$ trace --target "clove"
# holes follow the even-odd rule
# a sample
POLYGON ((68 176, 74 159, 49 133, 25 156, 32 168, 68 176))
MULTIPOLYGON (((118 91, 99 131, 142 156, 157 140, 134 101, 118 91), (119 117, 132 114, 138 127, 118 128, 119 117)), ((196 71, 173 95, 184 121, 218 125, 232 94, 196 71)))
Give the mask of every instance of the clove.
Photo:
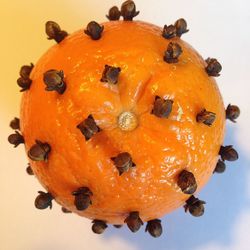
POLYGON ((43 161, 47 162, 50 151, 51 153, 51 148, 49 144, 45 142, 45 143, 42 142, 38 140, 34 141, 36 142, 30 149, 28 152, 28 156, 31 160, 36 161, 43 161))
POLYGON ((15 148, 19 145, 23 143, 24 143, 24 137, 17 131, 15 131, 15 134, 11 134, 8 138, 9 143, 14 145, 15 148))
POLYGON ((110 65, 105 65, 105 68, 102 75, 101 82, 107 82, 111 84, 117 84, 119 75, 121 70, 122 69, 118 67, 108 66, 110 65))
POLYGON ((208 111, 205 109, 202 110, 202 111, 198 113, 196 117, 196 121, 199 123, 203 123, 208 126, 211 126, 214 122, 216 118, 216 114, 212 112, 208 111))
POLYGON ((178 176, 177 184, 181 189, 184 194, 191 194, 195 193, 196 189, 197 189, 197 185, 196 180, 193 174, 193 173, 190 172, 186 170, 183 170, 178 176))
POLYGON ((135 1, 128 0, 124 2, 121 7, 121 15, 124 19, 126 21, 132 21, 134 17, 135 17, 141 12, 137 11, 136 10, 136 6, 134 2, 135 1))
POLYGON ((171 64, 172 63, 177 63, 179 60, 179 58, 183 51, 182 50, 181 46, 177 43, 170 42, 168 45, 166 52, 165 50, 164 61, 171 64))
POLYGON ((163 230, 162 229, 161 220, 157 219, 152 220, 148 221, 146 227, 145 232, 147 232, 148 231, 152 237, 156 238, 161 236, 163 230))
POLYGON ((193 195, 186 201, 186 205, 184 206, 185 212, 189 211, 189 213, 195 217, 199 217, 203 215, 205 210, 204 205, 205 204, 207 203, 203 201, 198 199, 199 198, 195 198, 193 195))
POLYGON ((53 40, 53 39, 58 43, 59 43, 65 39, 68 35, 68 33, 60 28, 60 27, 56 22, 52 21, 48 21, 47 23, 46 21, 45 29, 46 33, 48 36, 48 40, 53 40))
POLYGON ((111 21, 115 21, 120 19, 121 15, 121 13, 118 7, 117 6, 113 6, 109 11, 108 15, 105 16, 111 21))
POLYGON ((151 113, 160 118, 168 118, 172 112, 173 100, 168 99, 164 99, 156 95, 153 108, 151 112, 151 113))
POLYGON ((92 40, 99 40, 101 37, 102 33, 104 29, 104 26, 102 26, 96 22, 95 21, 91 21, 87 26, 86 30, 84 30, 84 33, 89 36, 90 36, 92 40))
POLYGON ((92 223, 93 223, 92 227, 92 231, 97 234, 101 234, 104 233, 104 232, 108 226, 107 226, 106 222, 99 220, 93 220, 92 223))
POLYGON ((216 60, 218 59, 213 58, 210 58, 206 59, 206 61, 207 65, 205 69, 208 75, 211 76, 217 77, 221 75, 218 73, 220 73, 222 69, 222 68, 221 64, 216 60))
POLYGON ((90 196, 94 195, 88 187, 82 187, 77 190, 71 193, 75 196, 75 198, 74 203, 77 209, 77 210, 82 211, 87 209, 92 203, 90 196))
POLYGON ((227 107, 226 112, 226 118, 235 123, 236 122, 235 120, 239 117, 240 113, 240 110, 238 106, 229 104, 227 107))
POLYGON ((84 121, 77 125, 77 127, 81 132, 84 136, 86 141, 87 141, 92 138, 95 134, 101 131, 101 130, 97 125, 92 115, 89 115, 87 119, 84 120, 84 121))
POLYGON ((134 233, 138 231, 143 224, 143 222, 139 216, 139 212, 135 211, 134 212, 130 212, 129 216, 123 221, 127 224, 127 225, 130 230, 134 233))
POLYGON ((232 147, 234 146, 231 145, 227 146, 221 146, 219 153, 219 156, 220 154, 222 160, 225 161, 225 160, 230 161, 236 161, 239 157, 237 151, 232 147))
POLYGON ((35 207, 38 209, 45 209, 49 207, 51 210, 52 206, 52 201, 54 198, 50 193, 46 193, 42 191, 38 191, 39 195, 36 197, 35 202, 35 207))
POLYGON ((126 152, 124 152, 119 154, 116 157, 112 157, 111 159, 114 163, 114 164, 118 170, 119 174, 120 175, 121 175, 125 172, 128 172, 130 168, 137 166, 133 163, 132 158, 130 154, 126 152))
POLYGON ((43 80, 46 86, 45 90, 48 91, 56 91, 60 94, 62 94, 64 93, 66 89, 66 85, 64 79, 64 73, 61 69, 60 71, 52 69, 53 70, 49 70, 44 73, 43 80))

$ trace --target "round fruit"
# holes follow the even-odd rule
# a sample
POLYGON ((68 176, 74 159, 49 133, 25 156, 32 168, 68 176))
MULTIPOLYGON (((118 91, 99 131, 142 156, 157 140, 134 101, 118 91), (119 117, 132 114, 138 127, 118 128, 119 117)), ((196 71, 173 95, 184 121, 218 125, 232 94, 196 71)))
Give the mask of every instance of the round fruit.
POLYGON ((21 110, 20 124, 32 170, 41 183, 60 205, 69 210, 88 218, 114 224, 122 224, 131 212, 138 211, 142 221, 150 221, 160 217, 183 205, 194 192, 199 191, 213 174, 224 137, 225 111, 222 99, 215 81, 211 76, 214 70, 218 68, 212 58, 206 62, 193 48, 177 36, 167 39, 162 36, 162 29, 154 25, 138 21, 113 21, 99 25, 93 21, 85 32, 81 30, 67 36, 63 33, 63 40, 49 49, 33 68, 30 77, 32 83, 23 95, 21 110), (92 37, 94 31, 100 32, 92 37), (211 67, 206 67, 209 62, 211 67))

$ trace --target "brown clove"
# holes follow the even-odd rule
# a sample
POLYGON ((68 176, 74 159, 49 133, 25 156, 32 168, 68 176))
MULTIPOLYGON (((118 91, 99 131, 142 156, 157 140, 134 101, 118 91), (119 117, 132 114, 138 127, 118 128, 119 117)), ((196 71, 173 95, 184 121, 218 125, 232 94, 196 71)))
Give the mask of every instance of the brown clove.
POLYGON ((71 213, 73 212, 64 207, 61 207, 61 211, 64 213, 69 214, 67 213, 71 213))
POLYGON ((230 161, 236 161, 239 157, 237 151, 232 147, 234 146, 231 145, 227 146, 221 146, 219 153, 219 156, 220 154, 222 160, 225 161, 225 160, 230 161))
POLYGON ((119 75, 121 71, 121 68, 119 67, 115 67, 107 65, 105 65, 105 68, 102 75, 101 82, 107 82, 111 84, 117 84, 118 82, 119 75))
POLYGON ((45 29, 46 33, 48 36, 48 40, 53 40, 53 39, 58 43, 59 43, 65 39, 68 35, 68 33, 60 28, 60 27, 56 22, 52 21, 48 21, 47 23, 46 21, 45 29))
POLYGON ((161 220, 157 219, 152 220, 148 221, 146 227, 145 232, 147 232, 148 231, 152 237, 157 238, 161 236, 163 230, 162 229, 161 220))
POLYGON ((221 64, 216 60, 218 59, 213 58, 210 58, 206 59, 206 61, 207 65, 205 69, 208 75, 211 76, 217 77, 221 75, 218 73, 220 73, 222 69, 222 68, 221 64))
POLYGON ((118 170, 119 171, 119 175, 121 175, 125 172, 128 172, 130 168, 137 166, 133 163, 131 155, 127 152, 124 152, 119 154, 116 157, 112 157, 111 159, 114 163, 114 164, 118 170))
POLYGON ((205 109, 202 110, 202 111, 198 113, 196 117, 196 121, 199 123, 203 123, 208 126, 211 126, 214 122, 216 118, 216 114, 212 112, 208 111, 205 109))
POLYGON ((120 19, 121 15, 121 13, 118 7, 117 6, 113 6, 109 11, 108 15, 105 16, 111 21, 115 21, 120 19))
POLYGON ((89 36, 90 36, 92 40, 99 40, 101 38, 104 28, 104 26, 102 26, 96 22, 95 21, 91 21, 87 26, 86 30, 84 30, 84 33, 89 36))
POLYGON ((240 115, 240 110, 238 106, 229 104, 227 107, 226 112, 226 118, 235 123, 237 122, 235 121, 240 115))
POLYGON ((121 7, 121 15, 124 19, 126 21, 132 21, 134 17, 135 17, 141 12, 137 11, 136 10, 136 6, 134 2, 135 1, 128 0, 124 2, 121 7))
POLYGON ((89 188, 87 187, 82 187, 77 190, 71 193, 75 196, 75 198, 74 203, 77 209, 77 210, 82 211, 87 209, 92 203, 91 198, 90 198, 93 194, 89 188))
POLYGON ((214 173, 221 173, 225 172, 226 168, 226 166, 225 162, 219 159, 214 170, 214 173))
POLYGON ((20 130, 20 119, 15 117, 10 123, 10 127, 15 130, 20 130))
POLYGON ((64 93, 66 89, 66 85, 64 79, 64 73, 61 69, 60 71, 52 69, 53 70, 49 70, 44 73, 43 80, 46 86, 45 90, 48 91, 56 91, 60 94, 62 94, 64 93))
POLYGON ((23 78, 21 77, 17 79, 17 83, 19 87, 21 87, 20 93, 21 92, 23 92, 29 89, 30 89, 31 83, 32 85, 32 80, 29 78, 23 78))
POLYGON ((26 169, 27 174, 30 175, 34 175, 34 173, 29 163, 28 164, 28 165, 26 169))
POLYGON ((179 58, 183 51, 182 50, 181 46, 177 43, 170 42, 168 45, 166 52, 165 50, 164 61, 171 64, 172 63, 177 63, 179 60, 179 58))
POLYGON ((156 95, 153 108, 151 112, 151 113, 160 118, 168 118, 172 111, 173 101, 173 100, 168 99, 164 99, 156 95))
POLYGON ((143 222, 139 216, 139 212, 137 211, 133 211, 135 212, 130 212, 129 216, 123 221, 127 224, 127 225, 130 230, 134 233, 138 231, 143 224, 143 222))
POLYGON ((49 207, 51 210, 52 206, 52 201, 54 198, 50 193, 46 193, 42 191, 38 191, 39 195, 36 197, 35 202, 35 207, 38 209, 45 209, 49 207))
POLYGON ((205 211, 204 204, 206 204, 207 203, 203 201, 198 199, 199 198, 195 198, 193 195, 186 201, 186 205, 184 206, 185 212, 189 211, 189 213, 195 217, 199 217, 203 215, 205 211))
POLYGON ((170 39, 175 37, 176 35, 176 27, 173 25, 168 25, 170 26, 165 25, 163 29, 163 31, 162 36, 167 39, 170 39))
POLYGON ((39 140, 34 141, 36 142, 30 149, 28 152, 28 156, 31 160, 36 161, 43 161, 47 162, 50 151, 51 153, 51 148, 49 144, 45 142, 46 143, 44 143, 39 140))
POLYGON ((101 234, 104 233, 104 232, 108 226, 107 226, 106 222, 105 222, 101 220, 93 220, 92 223, 93 223, 92 227, 92 231, 97 234, 101 234))
POLYGON ((86 141, 87 141, 92 138, 95 134, 101 131, 101 130, 97 125, 92 115, 89 115, 87 119, 84 120, 84 121, 77 125, 77 127, 81 132, 84 136, 86 141))
POLYGON ((179 37, 183 36, 181 35, 188 32, 189 30, 187 28, 187 23, 185 19, 181 18, 177 20, 174 25, 176 29, 176 35, 179 37))
POLYGON ((178 176, 177 184, 181 189, 184 194, 191 194, 195 193, 196 189, 197 189, 197 185, 195 177, 192 173, 186 170, 183 170, 178 176))
POLYGON ((14 145, 15 148, 19 145, 23 143, 24 143, 24 137, 17 131, 15 131, 15 134, 11 134, 8 138, 9 143, 14 145))

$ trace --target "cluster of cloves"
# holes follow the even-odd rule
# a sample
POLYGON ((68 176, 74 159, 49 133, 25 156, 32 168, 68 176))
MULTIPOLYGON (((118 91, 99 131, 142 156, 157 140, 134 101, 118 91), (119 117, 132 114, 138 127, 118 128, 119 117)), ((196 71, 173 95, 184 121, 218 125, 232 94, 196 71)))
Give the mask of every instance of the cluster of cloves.
POLYGON ((20 133, 18 130, 20 130, 20 122, 19 118, 16 118, 16 117, 10 122, 10 126, 14 131, 15 129, 15 133, 12 134, 8 136, 8 142, 16 147, 21 144, 24 143, 24 138, 20 133))
POLYGON ((169 39, 173 38, 177 36, 177 37, 181 37, 183 34, 188 32, 189 30, 187 28, 187 23, 185 19, 181 18, 177 20, 174 25, 165 25, 163 29, 162 36, 167 39, 169 39))
POLYGON ((108 15, 105 16, 111 21, 114 21, 119 20, 121 16, 123 17, 125 21, 132 21, 134 17, 136 17, 139 13, 139 11, 136 11, 136 6, 134 2, 135 1, 128 0, 124 2, 121 7, 121 11, 117 6, 113 6, 109 11, 108 15))
MULTIPOLYGON (((239 157, 237 151, 232 147, 234 146, 231 145, 227 146, 221 146, 219 153, 221 159, 219 159, 214 170, 214 173, 221 173, 225 172, 226 168, 225 160, 226 161, 236 161, 238 158, 239 157)), ((238 106, 229 104, 226 109, 226 118, 235 123, 236 122, 235 120, 239 117, 240 113, 240 110, 238 106)))
POLYGON ((17 83, 20 88, 21 86, 21 92, 28 90, 30 88, 32 81, 30 78, 30 74, 34 66, 32 63, 30 65, 26 65, 22 66, 19 73, 20 77, 17 79, 17 83))
MULTIPOLYGON (((204 215, 204 201, 200 200, 193 195, 197 189, 197 184, 194 174, 186 170, 182 170, 177 177, 177 185, 184 194, 191 195, 186 201, 185 211, 196 217, 204 215)), ((43 79, 46 86, 46 91, 55 91, 59 94, 64 94, 66 87, 63 71, 53 69, 44 73, 43 79)), ((110 21, 120 20, 121 15, 125 21, 131 21, 139 14, 133 1, 129 0, 123 3, 120 10, 116 5, 109 10, 107 17, 110 21)), ((74 197, 74 204, 77 210, 82 211, 87 209, 92 203, 91 197, 94 195, 88 187, 81 187, 71 193, 74 197)), ((49 143, 36 140, 34 145, 28 150, 28 157, 33 161, 47 161, 51 150, 49 143)), ((172 112, 173 100, 165 99, 156 95, 151 113, 159 118, 168 118, 172 112)), ((234 161, 238 159, 238 152, 230 145, 228 146, 221 146, 219 153, 220 157, 214 172, 220 173, 224 172, 226 168, 225 161, 234 161)), ((188 32, 187 23, 182 17, 176 21, 174 25, 164 26, 162 36, 166 39, 171 39, 175 37, 181 37, 184 33, 188 32)), ((136 166, 128 152, 123 152, 111 158, 120 175, 128 171, 132 168, 136 166)), ((77 126, 87 141, 102 130, 97 125, 92 115, 90 115, 77 126)), ((49 20, 46 24, 46 32, 49 40, 54 39, 58 44, 69 35, 66 31, 62 30, 58 24, 49 20)), ((170 42, 164 54, 164 61, 171 64, 178 63, 179 59, 183 51, 179 44, 175 42, 170 42)), ((17 81, 22 91, 28 90, 33 82, 30 78, 30 74, 34 66, 34 64, 21 66, 20 77, 17 81)), ((121 68, 107 65, 106 64, 100 81, 117 85, 121 68)), ((83 32, 93 40, 99 40, 102 36, 105 27, 94 21, 91 21, 83 32)), ((35 198, 35 207, 41 209, 52 208, 53 195, 49 192, 38 191, 39 195, 35 198)), ((10 127, 16 131, 8 137, 8 141, 16 147, 20 144, 24 142, 24 138, 18 130, 20 130, 20 122, 18 118, 14 118, 11 122, 10 127)), ((143 224, 138 211, 131 211, 124 221, 132 232, 137 232, 143 224)), ((221 64, 214 58, 207 58, 205 70, 209 76, 218 77, 222 69, 221 64)), ((203 108, 196 116, 196 122, 211 126, 216 118, 216 114, 203 108)), ((162 233, 162 227, 160 219, 155 219, 147 222, 145 231, 154 237, 159 237, 162 233)), ((229 104, 226 110, 226 118, 234 122, 240 116, 240 109, 235 105, 229 104)), ((100 234, 104 232, 108 226, 106 221, 96 219, 92 221, 92 229, 94 233, 100 234)), ((26 170, 29 175, 34 175, 33 171, 29 163, 26 170)), ((72 213, 66 208, 62 207, 62 212, 67 213, 72 213)), ((113 225, 118 229, 122 225, 113 225)))

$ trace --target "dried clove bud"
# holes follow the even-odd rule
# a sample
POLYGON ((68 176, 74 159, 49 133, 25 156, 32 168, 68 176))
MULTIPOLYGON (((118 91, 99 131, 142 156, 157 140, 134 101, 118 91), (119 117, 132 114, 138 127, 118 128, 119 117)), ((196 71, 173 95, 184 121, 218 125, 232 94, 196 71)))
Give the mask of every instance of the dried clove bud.
POLYGON ((91 37, 94 40, 99 40, 101 37, 102 33, 104 29, 104 26, 102 26, 96 22, 95 21, 91 21, 87 26, 86 30, 84 30, 84 33, 91 37))
POLYGON ((47 87, 44 89, 47 91, 56 91, 60 94, 63 94, 66 89, 66 85, 64 81, 64 73, 62 70, 58 71, 59 70, 55 70, 51 69, 53 70, 48 70, 48 71, 44 73, 43 80, 47 87))
POLYGON ((185 212, 189 211, 189 213, 195 217, 199 217, 203 215, 205 210, 204 205, 205 204, 207 203, 203 201, 198 199, 199 198, 195 198, 193 195, 186 201, 186 205, 184 206, 185 212))
POLYGON ((232 145, 228 145, 230 146, 221 146, 219 153, 219 154, 224 162, 226 160, 229 161, 236 161, 238 158, 238 154, 236 150, 234 149, 232 145))
POLYGON ((229 104, 227 107, 226 112, 226 118, 235 123, 236 122, 235 120, 239 117, 240 113, 240 110, 238 106, 229 104))
POLYGON ((111 159, 114 163, 114 164, 118 170, 119 171, 119 175, 121 175, 125 172, 128 172, 130 168, 137 166, 133 163, 132 158, 130 154, 126 152, 124 152, 119 154, 115 157, 112 157, 111 159))
POLYGON ((176 35, 176 27, 173 25, 168 25, 170 26, 165 25, 163 29, 163 31, 162 36, 167 39, 170 39, 175 37, 176 35))
POLYGON ((124 225, 113 225, 114 227, 118 229, 122 227, 124 225))
POLYGON ((123 16, 124 20, 127 21, 132 21, 134 17, 135 17, 141 12, 137 11, 136 10, 136 6, 134 2, 135 1, 128 0, 124 2, 121 7, 121 16, 123 16))
POLYGON ((148 221, 146 227, 145 232, 149 232, 151 236, 156 238, 161 236, 162 232, 162 229, 161 220, 157 219, 152 220, 148 221))
POLYGON ((26 65, 22 66, 19 73, 21 77, 21 78, 28 79, 30 76, 30 74, 32 70, 34 67, 35 66, 31 63, 30 65, 26 65))
POLYGON ((61 209, 63 213, 68 213, 66 214, 71 213, 73 213, 71 211, 64 207, 61 208, 61 209))
POLYGON ((221 173, 225 172, 226 168, 226 165, 224 161, 220 160, 219 159, 215 168, 214 173, 221 173))
POLYGON ((75 196, 75 198, 74 203, 77 209, 77 210, 82 211, 87 209, 92 203, 90 196, 94 195, 88 187, 82 187, 77 190, 71 193, 75 196))
POLYGON ((97 234, 101 234, 104 233, 104 232, 108 226, 107 226, 106 222, 99 220, 93 220, 92 223, 93 223, 92 227, 92 231, 97 234))
POLYGON ((101 131, 101 130, 97 125, 92 115, 89 115, 87 119, 86 119, 78 125, 77 126, 78 130, 79 128, 81 132, 84 136, 86 141, 87 141, 92 138, 92 136, 101 131))
POLYGON ((113 6, 109 11, 109 14, 105 16, 111 21, 119 20, 121 15, 121 13, 118 7, 117 6, 113 6))
POLYGON ((195 177, 192 173, 186 170, 183 170, 178 176, 177 184, 181 189, 184 194, 192 194, 196 191, 197 187, 197 185, 195 177))
POLYGON ((143 224, 143 222, 139 216, 139 212, 135 211, 134 212, 130 212, 129 216, 123 221, 127 224, 127 225, 130 230, 134 233, 138 231, 143 224))
POLYGON ((46 193, 42 191, 38 191, 39 195, 36 197, 35 202, 35 207, 38 209, 45 209, 49 207, 50 207, 51 210, 52 206, 52 201, 54 198, 50 193, 46 193))
POLYGON ((38 140, 34 141, 36 142, 30 149, 28 152, 28 156, 31 160, 36 161, 43 161, 47 162, 49 154, 51 150, 51 148, 49 144, 45 142, 45 143, 42 142, 38 140))
POLYGON ((122 69, 118 67, 114 67, 107 65, 105 65, 105 68, 102 75, 101 82, 107 82, 113 84, 117 84, 119 75, 121 70, 122 69))
POLYGON ((220 73, 222 69, 222 68, 221 64, 217 61, 218 60, 213 58, 210 58, 206 59, 206 61, 207 65, 205 69, 207 73, 209 76, 213 76, 215 77, 220 76, 219 72, 220 73))
POLYGON ((165 52, 164 58, 165 62, 170 63, 177 63, 179 61, 179 57, 182 53, 183 52, 181 46, 177 43, 170 42, 168 45, 167 50, 165 52))
POLYGON ((34 175, 34 173, 29 163, 28 164, 28 165, 26 169, 27 174, 30 175, 34 175))
POLYGON ((212 112, 208 111, 205 109, 204 109, 199 113, 198 113, 196 117, 196 121, 199 123, 203 123, 208 126, 211 126, 214 122, 216 118, 216 114, 212 112))
POLYGON ((20 119, 15 117, 10 123, 10 127, 15 130, 20 130, 20 119))
POLYGON ((32 81, 31 79, 27 78, 27 79, 20 77, 19 79, 18 77, 17 83, 19 87, 21 87, 20 93, 21 92, 23 92, 29 89, 31 85, 32 81))
POLYGON ((16 147, 22 143, 24 143, 24 137, 17 131, 15 131, 15 134, 11 134, 8 138, 9 143, 14 145, 14 147, 16 147))
POLYGON ((56 22, 52 21, 48 21, 45 26, 46 26, 45 31, 46 29, 46 34, 48 35, 48 39, 50 40, 54 39, 57 43, 59 43, 63 40, 68 36, 68 33, 66 31, 62 30, 61 29, 60 27, 56 22))
POLYGON ((176 28, 176 35, 179 37, 183 36, 181 35, 188 32, 189 30, 187 28, 187 21, 186 23, 185 19, 181 18, 182 19, 178 19, 175 23, 174 25, 176 28))
POLYGON ((172 112, 173 100, 167 99, 166 100, 158 96, 156 96, 155 99, 153 108, 151 112, 151 113, 160 118, 168 118, 171 112, 172 112))

